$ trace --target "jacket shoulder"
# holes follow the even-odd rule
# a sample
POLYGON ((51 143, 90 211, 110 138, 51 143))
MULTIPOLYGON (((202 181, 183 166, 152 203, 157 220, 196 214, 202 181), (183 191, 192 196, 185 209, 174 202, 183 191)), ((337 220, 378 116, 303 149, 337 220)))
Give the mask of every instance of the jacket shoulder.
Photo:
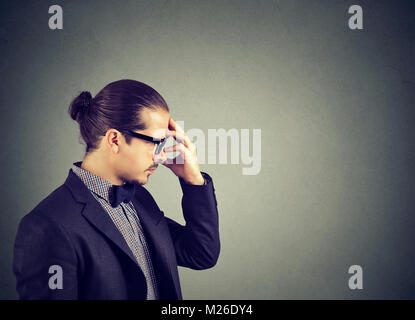
POLYGON ((57 188, 53 191, 45 198, 39 203, 27 214, 22 218, 29 219, 35 216, 38 218, 42 218, 56 223, 60 221, 69 220, 73 217, 73 213, 77 207, 81 208, 82 204, 78 203, 74 198, 68 187, 63 184, 57 188))

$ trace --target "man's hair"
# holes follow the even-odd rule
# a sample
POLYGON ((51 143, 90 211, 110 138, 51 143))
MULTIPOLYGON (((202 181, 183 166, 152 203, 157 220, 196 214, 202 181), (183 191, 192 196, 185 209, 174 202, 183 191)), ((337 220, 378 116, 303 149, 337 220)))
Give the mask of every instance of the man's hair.
MULTIPOLYGON (((146 108, 153 110, 162 109, 169 111, 168 105, 159 93, 151 87, 138 81, 125 79, 110 83, 105 86, 93 99, 90 92, 86 91, 81 92, 71 103, 68 110, 71 118, 79 123, 81 135, 86 144, 86 153, 96 150, 99 142, 103 135, 111 128, 119 130, 141 130, 146 129, 146 125, 141 118, 141 112, 146 108)), ((124 136, 128 145, 131 141, 131 137, 125 134, 124 136)))

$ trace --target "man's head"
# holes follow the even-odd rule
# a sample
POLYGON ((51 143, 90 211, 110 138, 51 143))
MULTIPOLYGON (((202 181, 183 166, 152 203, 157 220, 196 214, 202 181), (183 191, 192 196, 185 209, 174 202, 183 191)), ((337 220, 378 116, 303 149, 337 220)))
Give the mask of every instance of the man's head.
POLYGON ((156 155, 157 140, 153 141, 148 141, 142 138, 134 136, 135 133, 158 139, 165 138, 165 132, 168 127, 170 115, 167 104, 158 92, 144 83, 132 80, 120 80, 109 84, 105 87, 93 98, 89 92, 82 92, 71 104, 69 110, 71 117, 79 123, 81 135, 86 144, 86 159, 93 165, 97 172, 107 171, 103 175, 121 183, 127 181, 143 184, 147 183, 151 170, 157 168, 157 163, 165 159, 164 150, 156 155))

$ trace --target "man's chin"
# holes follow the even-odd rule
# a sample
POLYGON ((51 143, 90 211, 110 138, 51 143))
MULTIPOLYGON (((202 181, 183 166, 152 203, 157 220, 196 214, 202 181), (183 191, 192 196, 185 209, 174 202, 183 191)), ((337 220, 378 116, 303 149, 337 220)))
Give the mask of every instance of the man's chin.
POLYGON ((128 181, 128 182, 136 184, 145 185, 148 181, 148 174, 146 177, 137 179, 132 179, 128 181))
POLYGON ((144 185, 148 183, 149 179, 150 175, 151 177, 151 173, 147 172, 149 171, 146 171, 144 177, 143 177, 138 180, 137 179, 137 183, 141 184, 139 185, 144 185))
POLYGON ((148 177, 144 178, 134 181, 137 183, 141 185, 145 185, 148 181, 148 177))

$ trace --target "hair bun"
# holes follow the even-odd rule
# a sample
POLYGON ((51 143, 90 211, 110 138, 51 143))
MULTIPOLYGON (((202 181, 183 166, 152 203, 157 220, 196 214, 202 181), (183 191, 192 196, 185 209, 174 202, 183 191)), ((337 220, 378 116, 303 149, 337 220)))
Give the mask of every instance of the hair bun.
POLYGON ((83 91, 79 96, 80 102, 83 107, 87 108, 89 107, 91 103, 92 97, 91 93, 88 91, 83 91))
POLYGON ((91 93, 88 91, 82 91, 80 95, 73 100, 69 108, 69 112, 72 119, 78 122, 80 122, 81 117, 85 112, 91 105, 92 97, 91 93))

